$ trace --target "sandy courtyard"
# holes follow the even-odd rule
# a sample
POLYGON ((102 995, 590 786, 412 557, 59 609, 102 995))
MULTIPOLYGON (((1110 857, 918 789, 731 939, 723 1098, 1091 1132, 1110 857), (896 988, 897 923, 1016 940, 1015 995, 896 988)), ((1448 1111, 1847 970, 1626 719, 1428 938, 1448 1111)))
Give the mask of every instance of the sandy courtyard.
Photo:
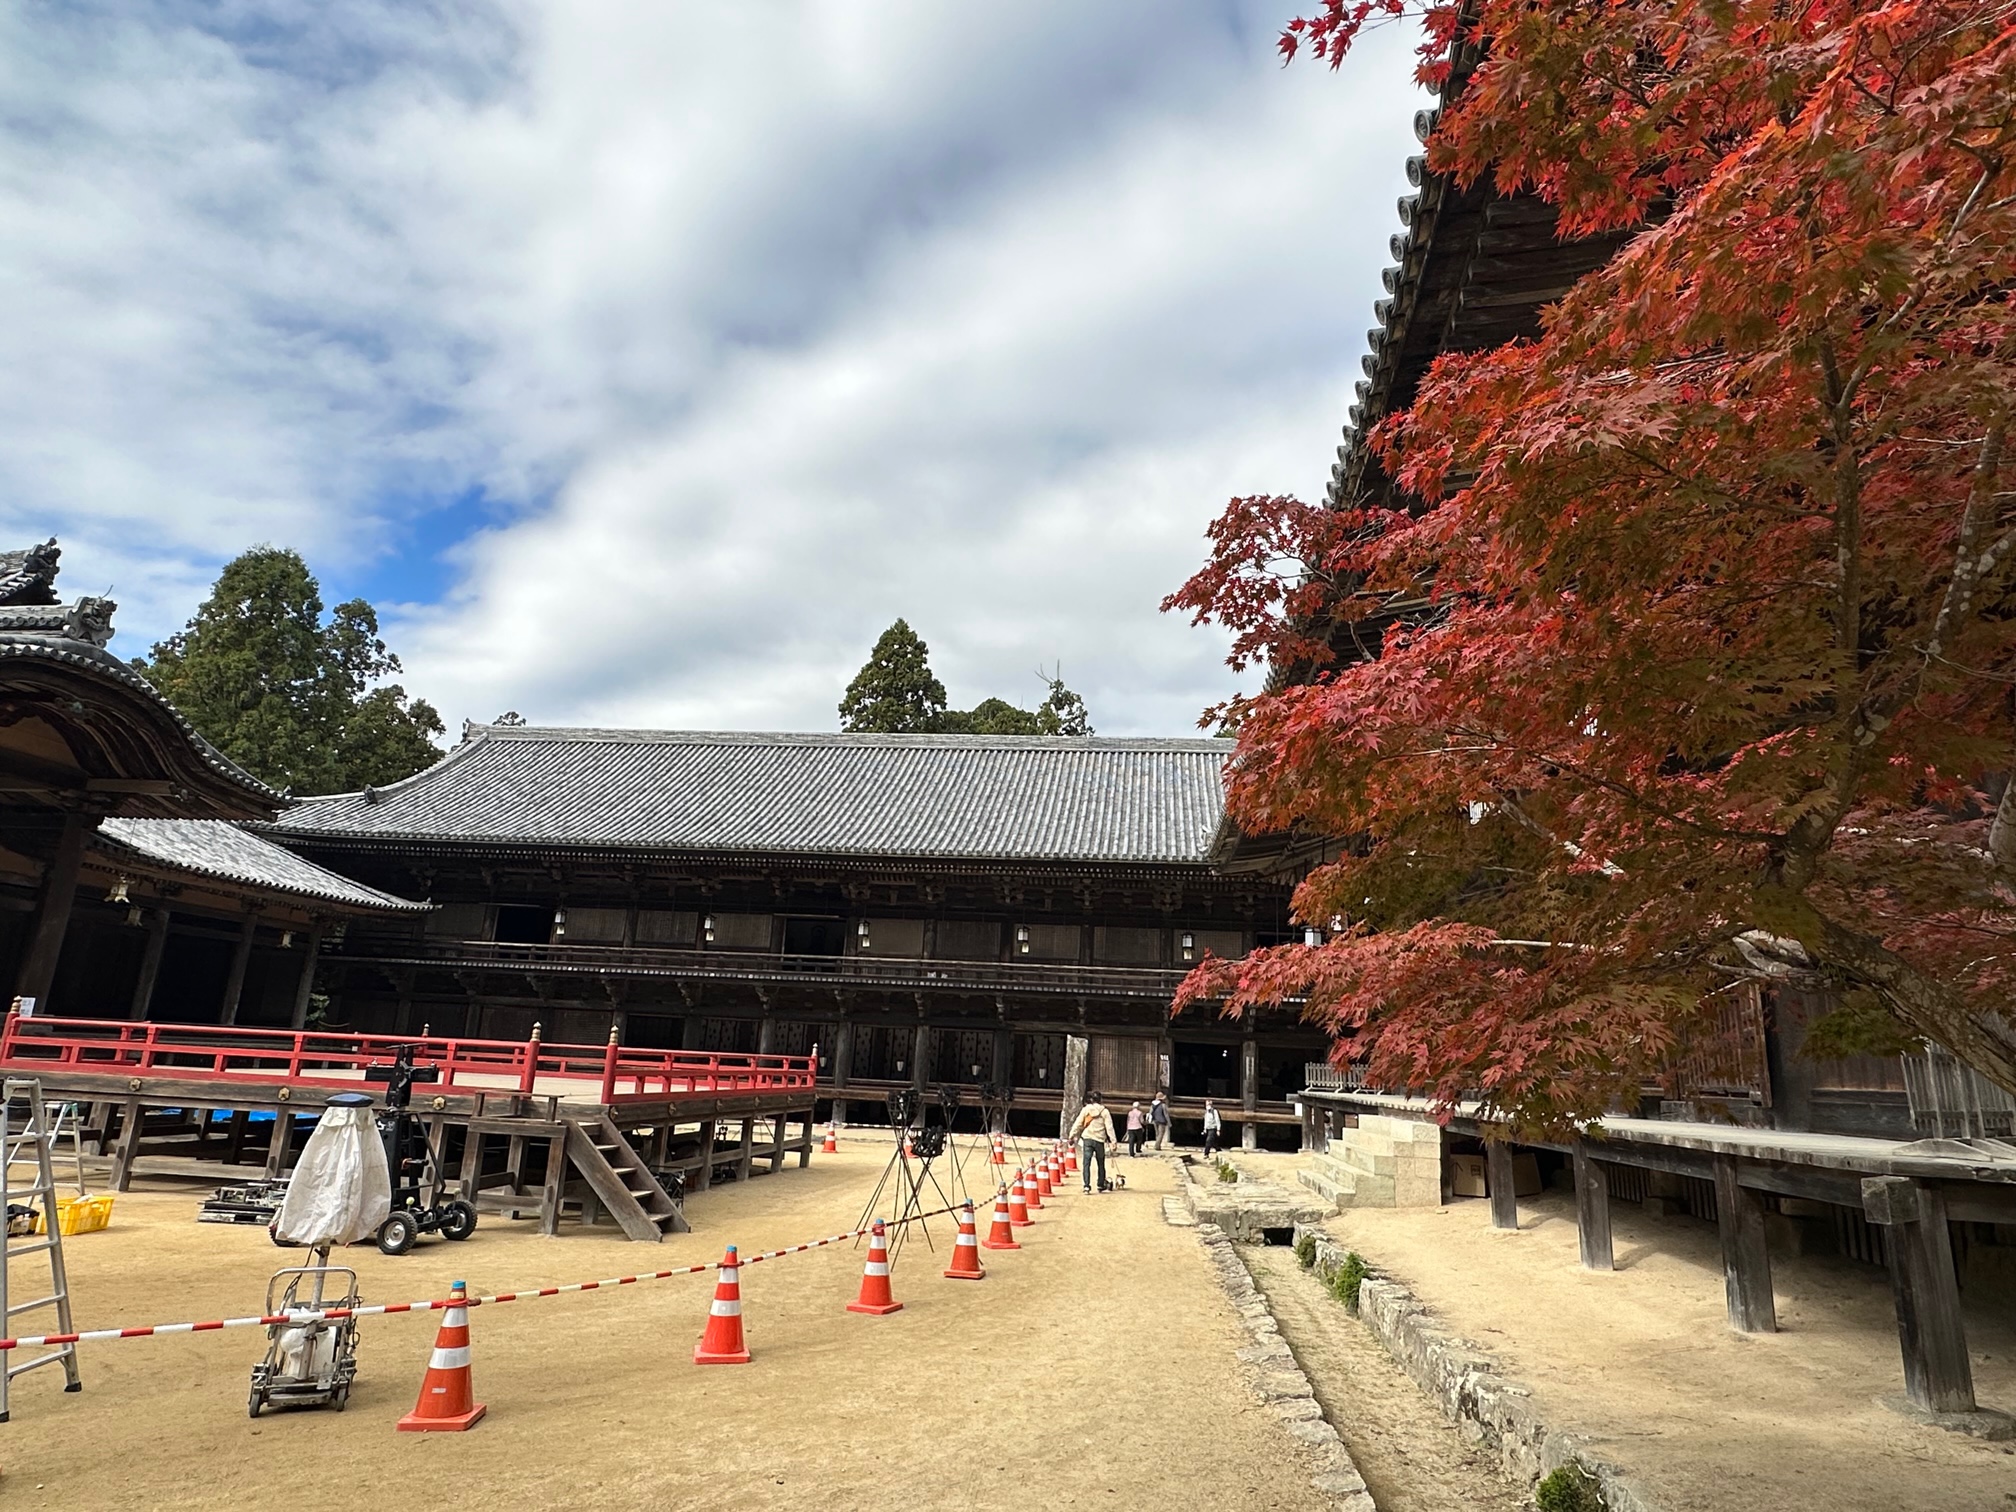
MULTIPOLYGON (((1823 1508, 1825 1512, 2005 1512, 2016 1505, 2016 1443, 1988 1443, 1909 1423, 1875 1401, 1903 1389, 1889 1289, 1881 1271, 1831 1257, 1773 1257, 1780 1333, 1740 1336, 1726 1326, 1717 1236, 1713 1225, 1681 1217, 1650 1218, 1632 1203, 1612 1205, 1618 1271, 1599 1275, 1579 1268, 1572 1196, 1552 1192, 1521 1201, 1518 1233, 1494 1231, 1481 1199, 1421 1210, 1352 1210, 1328 1221, 1329 1232, 1409 1287, 1451 1330, 1487 1346, 1514 1378, 1533 1389, 1551 1424, 1588 1435, 1599 1452, 1639 1478, 1661 1506, 1693 1512, 1823 1508)), ((2016 1316, 1973 1306, 1968 1320, 1978 1400, 1987 1406, 2016 1411, 2016 1316)))
MULTIPOLYGON (((475 1387, 490 1416, 468 1434, 396 1434, 393 1423, 413 1405, 439 1315, 367 1319, 349 1409, 245 1414, 248 1371, 265 1347, 262 1330, 106 1342, 82 1348, 83 1393, 66 1396, 53 1366, 15 1382, 12 1422, 0 1426, 0 1501, 13 1508, 355 1506, 835 1509, 1048 1507, 1314 1509, 1323 1505, 1299 1451, 1239 1382, 1232 1352, 1247 1342, 1193 1235, 1162 1222, 1160 1197, 1174 1186, 1164 1162, 1123 1160, 1127 1192, 1054 1201, 980 1284, 941 1279, 951 1232, 934 1222, 935 1256, 916 1243, 899 1257, 893 1284, 906 1310, 882 1319, 848 1314, 866 1252, 836 1246, 743 1269, 742 1288, 752 1365, 697 1369, 689 1360, 712 1294, 712 1275, 478 1309, 472 1315, 475 1387)), ((351 1250, 367 1303, 441 1296, 458 1276, 478 1293, 605 1277, 716 1258, 730 1240, 750 1253, 851 1228, 888 1155, 865 1140, 811 1166, 701 1195, 690 1208, 697 1231, 648 1248, 572 1224, 558 1238, 540 1238, 534 1224, 491 1219, 463 1246, 428 1239, 402 1259, 351 1250)), ((113 1228, 66 1245, 79 1328, 202 1319, 257 1312, 266 1276, 285 1260, 261 1230, 195 1223, 203 1187, 154 1179, 119 1199, 113 1228)))

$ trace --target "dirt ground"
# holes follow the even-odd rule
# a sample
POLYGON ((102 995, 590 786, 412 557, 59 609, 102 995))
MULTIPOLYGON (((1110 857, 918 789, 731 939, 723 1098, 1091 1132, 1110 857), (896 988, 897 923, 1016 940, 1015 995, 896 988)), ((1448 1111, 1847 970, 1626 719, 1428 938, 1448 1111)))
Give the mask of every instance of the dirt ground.
MULTIPOLYGON (((367 1319, 349 1408, 245 1415, 248 1371, 265 1346, 258 1329, 85 1345, 82 1394, 62 1394, 60 1369, 39 1370, 15 1382, 12 1422, 0 1427, 0 1500, 9 1508, 337 1508, 372 1503, 460 1507, 828 1509, 1239 1508, 1305 1512, 1322 1506, 1303 1453, 1239 1382, 1233 1352, 1247 1341, 1190 1231, 1164 1225, 1160 1199, 1174 1184, 1163 1161, 1123 1161, 1128 1191, 1089 1198, 1075 1192, 1044 1207, 1018 1252, 990 1256, 984 1283, 941 1279, 952 1231, 934 1223, 935 1256, 914 1242, 897 1260, 893 1286, 906 1309, 883 1319, 849 1314, 866 1252, 834 1246, 742 1270, 750 1366, 695 1368, 690 1358, 713 1292, 711 1274, 474 1310, 474 1387, 490 1416, 465 1434, 396 1434, 394 1421, 413 1406, 439 1315, 367 1319)), ((626 1243, 607 1226, 542 1238, 533 1224, 489 1219, 465 1245, 427 1239, 405 1258, 351 1250, 367 1302, 442 1296, 457 1277, 481 1294, 717 1259, 728 1241, 751 1253, 852 1228, 889 1152, 863 1139, 811 1166, 698 1196, 689 1209, 698 1232, 649 1247, 626 1243)), ((119 1199, 112 1228, 66 1245, 80 1329, 257 1313, 266 1277, 285 1259, 261 1230, 194 1223, 203 1187, 151 1177, 119 1199)))
MULTIPOLYGON (((1617 1272, 1596 1274, 1579 1268, 1572 1196, 1554 1192, 1522 1202, 1518 1233, 1492 1230, 1484 1201, 1461 1201, 1437 1210, 1353 1210, 1328 1221, 1330 1233, 1403 1282, 1455 1332, 1490 1348, 1511 1375, 1533 1389, 1550 1422, 1588 1435, 1605 1455, 1637 1476, 1662 1505, 1691 1512, 1752 1512, 1758 1508, 1877 1512, 1920 1507, 1950 1512, 2006 1512, 2016 1505, 2016 1444, 1984 1442, 1908 1422, 1876 1401, 1903 1390, 1892 1303, 1882 1272, 1838 1258, 1773 1256, 1780 1333, 1739 1336, 1726 1326, 1717 1236, 1713 1225, 1683 1217, 1647 1217, 1635 1203, 1612 1204, 1617 1272)), ((1978 1401, 2016 1411, 2016 1311, 1971 1305, 1969 1326, 1978 1401)))
POLYGON ((1369 1333, 1285 1247, 1245 1246, 1240 1250, 1293 1352, 1309 1377, 1327 1418, 1342 1437, 1381 1512, 1527 1512, 1532 1499, 1498 1474, 1495 1456, 1465 1443, 1454 1426, 1369 1333))

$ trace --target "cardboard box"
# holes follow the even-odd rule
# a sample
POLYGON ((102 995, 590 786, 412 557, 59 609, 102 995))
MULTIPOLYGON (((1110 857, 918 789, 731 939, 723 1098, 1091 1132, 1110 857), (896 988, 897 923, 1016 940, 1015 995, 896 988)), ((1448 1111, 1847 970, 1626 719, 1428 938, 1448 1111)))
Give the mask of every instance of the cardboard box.
MULTIPOLYGON (((1457 1197, 1486 1197, 1488 1193, 1486 1157, 1481 1154, 1456 1153, 1448 1156, 1451 1193, 1457 1197)), ((1542 1188, 1536 1155, 1529 1152, 1515 1152, 1513 1158, 1515 1196, 1524 1197, 1537 1196, 1542 1188)))

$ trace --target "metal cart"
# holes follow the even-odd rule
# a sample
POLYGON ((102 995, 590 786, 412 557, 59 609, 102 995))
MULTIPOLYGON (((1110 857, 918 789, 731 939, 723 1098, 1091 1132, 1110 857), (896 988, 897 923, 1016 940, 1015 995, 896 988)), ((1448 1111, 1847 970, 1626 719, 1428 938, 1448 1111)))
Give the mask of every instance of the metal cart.
POLYGON ((348 1267, 328 1265, 329 1246, 320 1246, 311 1251, 314 1264, 280 1270, 268 1281, 264 1315, 285 1315, 293 1321, 268 1325, 267 1355, 252 1370, 247 1414, 256 1419, 267 1406, 328 1405, 343 1410, 356 1369, 357 1322, 354 1316, 328 1320, 314 1315, 328 1309, 356 1308, 360 1302, 356 1272, 348 1267))

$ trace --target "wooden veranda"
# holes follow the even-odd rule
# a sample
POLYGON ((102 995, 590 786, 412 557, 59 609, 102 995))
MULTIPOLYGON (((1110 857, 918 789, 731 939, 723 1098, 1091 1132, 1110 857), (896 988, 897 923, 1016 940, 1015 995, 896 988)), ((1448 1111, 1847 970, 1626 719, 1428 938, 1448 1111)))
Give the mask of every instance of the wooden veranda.
POLYGON ((373 1068, 389 1068, 398 1049, 411 1046, 415 1066, 435 1076, 413 1088, 412 1111, 426 1124, 438 1179, 484 1210, 514 1216, 533 1210, 548 1234, 571 1205, 590 1223, 605 1211, 631 1239, 652 1240, 688 1228, 682 1198, 719 1180, 781 1170, 788 1153, 808 1164, 813 1141, 814 1056, 713 1053, 544 1043, 537 1028, 526 1042, 384 1036, 21 1016, 10 1012, 0 1030, 0 1070, 39 1079, 50 1100, 85 1104, 84 1143, 110 1162, 109 1185, 126 1191, 140 1161, 185 1174, 246 1177, 249 1157, 261 1159, 266 1176, 284 1175, 330 1093, 371 1089, 373 1068), (213 1133, 213 1114, 228 1113, 228 1133, 213 1133), (722 1141, 721 1125, 739 1125, 739 1140, 722 1141))

